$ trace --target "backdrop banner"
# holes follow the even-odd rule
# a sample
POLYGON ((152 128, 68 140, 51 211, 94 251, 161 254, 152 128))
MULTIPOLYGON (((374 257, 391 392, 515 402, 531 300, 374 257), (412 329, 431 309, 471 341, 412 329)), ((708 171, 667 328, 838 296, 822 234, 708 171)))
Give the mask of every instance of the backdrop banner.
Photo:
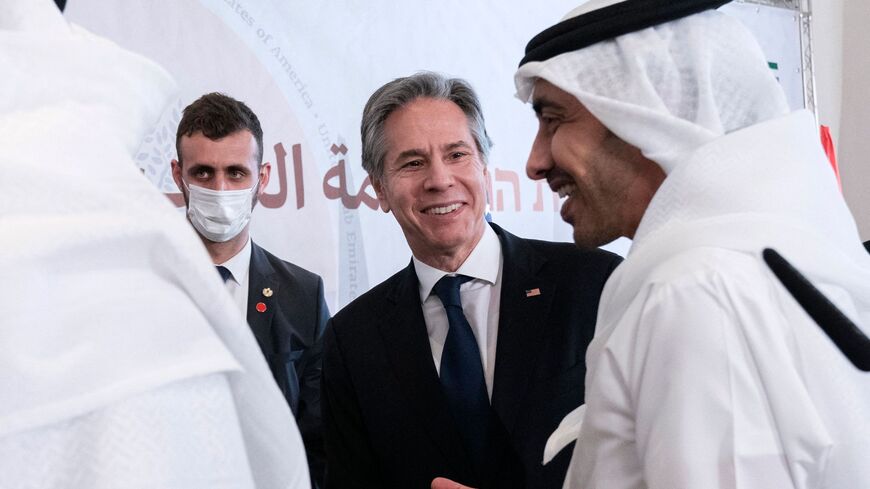
MULTIPOLYGON (((133 2, 107 2, 100 0, 69 0, 64 14, 69 20, 157 61, 173 74, 181 88, 178 97, 144 141, 135 159, 145 175, 181 209, 184 204, 171 177, 169 161, 175 157, 175 132, 182 108, 204 93, 218 90, 247 103, 259 115, 264 131, 264 159, 273 166, 271 182, 251 221, 252 238, 271 252, 323 276, 330 308, 333 312, 407 264, 411 254, 395 218, 381 211, 373 189, 360 164, 359 127, 362 109, 371 92, 389 80, 426 69, 469 80, 481 98, 488 131, 495 144, 489 160, 489 212, 493 221, 524 237, 571 241, 571 229, 559 216, 560 201, 545 183, 529 181, 523 168, 538 125, 531 109, 515 98, 513 75, 528 40, 578 4, 577 0, 538 2, 461 1, 411 2, 335 0, 327 3, 280 0, 192 0, 133 2)), ((607 248, 625 255, 630 241, 622 239, 607 248)))

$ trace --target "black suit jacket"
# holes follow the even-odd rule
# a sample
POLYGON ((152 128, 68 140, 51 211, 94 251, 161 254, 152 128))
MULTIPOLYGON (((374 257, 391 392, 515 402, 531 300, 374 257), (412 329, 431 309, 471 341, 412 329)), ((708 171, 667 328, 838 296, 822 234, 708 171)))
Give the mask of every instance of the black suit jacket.
POLYGON ((432 479, 441 475, 461 482, 478 480, 484 488, 561 488, 572 450, 565 450, 546 466, 541 465, 545 442, 567 413, 583 403, 586 348, 593 336, 599 296, 605 282, 621 258, 603 251, 582 252, 570 244, 520 239, 493 225, 500 239, 504 260, 492 403, 499 432, 486 474, 474 474, 463 448, 435 369, 419 298, 418 282, 413 263, 343 308, 333 319, 325 335, 323 385, 324 429, 328 462, 326 488, 429 488, 432 479))
POLYGON ((305 445, 312 480, 321 487, 325 463, 323 445, 320 398, 320 387, 322 363, 323 332, 329 318, 321 277, 291 263, 282 260, 252 242, 248 298, 247 319, 272 372, 295 417, 305 445))

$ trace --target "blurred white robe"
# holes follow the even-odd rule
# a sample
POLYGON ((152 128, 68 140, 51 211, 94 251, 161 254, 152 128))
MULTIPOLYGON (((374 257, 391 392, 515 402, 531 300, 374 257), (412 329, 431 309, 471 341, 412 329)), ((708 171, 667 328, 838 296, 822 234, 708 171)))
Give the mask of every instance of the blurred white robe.
POLYGON ((131 158, 176 89, 169 75, 154 63, 68 24, 49 0, 5 0, 0 7, 0 130, 0 396, 0 488, 139 488, 307 488, 309 481, 303 446, 293 419, 246 324, 223 287, 203 247, 188 223, 140 172, 131 158))

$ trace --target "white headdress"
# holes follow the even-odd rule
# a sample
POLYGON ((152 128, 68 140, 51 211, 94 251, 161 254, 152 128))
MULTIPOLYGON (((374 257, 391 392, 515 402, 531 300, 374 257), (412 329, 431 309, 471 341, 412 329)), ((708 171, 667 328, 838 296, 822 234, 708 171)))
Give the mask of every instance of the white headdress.
MULTIPOLYGON (((708 10, 697 14, 645 28, 545 59, 529 61, 520 66, 515 78, 519 99, 529 101, 536 78, 543 78, 574 96, 609 129, 670 173, 678 162, 695 149, 724 134, 788 113, 785 97, 754 38, 740 22, 718 11, 708 10)), ((606 0, 586 4, 568 14, 569 19, 614 3, 606 0)))

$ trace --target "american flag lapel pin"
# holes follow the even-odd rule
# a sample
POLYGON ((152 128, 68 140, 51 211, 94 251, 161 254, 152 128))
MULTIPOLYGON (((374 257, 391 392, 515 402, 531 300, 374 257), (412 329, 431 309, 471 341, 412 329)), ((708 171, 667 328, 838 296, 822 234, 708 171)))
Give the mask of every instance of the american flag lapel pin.
POLYGON ((534 289, 529 289, 525 291, 525 295, 527 298, 541 295, 541 291, 540 288, 532 288, 534 289))

